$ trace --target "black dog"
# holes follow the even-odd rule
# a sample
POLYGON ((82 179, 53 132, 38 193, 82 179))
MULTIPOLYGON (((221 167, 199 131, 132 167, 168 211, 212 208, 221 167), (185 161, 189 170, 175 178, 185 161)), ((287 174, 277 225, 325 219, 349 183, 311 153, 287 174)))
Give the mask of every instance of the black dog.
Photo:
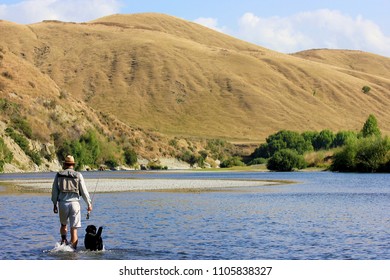
POLYGON ((84 241, 85 248, 88 250, 95 251, 101 251, 103 248, 103 241, 101 236, 103 228, 104 227, 99 227, 99 228, 96 234, 96 226, 92 225, 88 225, 86 229, 86 233, 84 241))

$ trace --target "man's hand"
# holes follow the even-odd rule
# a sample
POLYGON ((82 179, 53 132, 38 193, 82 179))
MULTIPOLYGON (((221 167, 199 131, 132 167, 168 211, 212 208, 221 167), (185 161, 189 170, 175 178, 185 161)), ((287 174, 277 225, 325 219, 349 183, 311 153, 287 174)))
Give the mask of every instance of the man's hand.
POLYGON ((90 212, 92 211, 92 205, 90 204, 89 206, 88 204, 87 213, 86 219, 88 220, 90 216, 90 212))
POLYGON ((54 205, 53 210, 54 213, 58 213, 58 210, 57 205, 54 205))

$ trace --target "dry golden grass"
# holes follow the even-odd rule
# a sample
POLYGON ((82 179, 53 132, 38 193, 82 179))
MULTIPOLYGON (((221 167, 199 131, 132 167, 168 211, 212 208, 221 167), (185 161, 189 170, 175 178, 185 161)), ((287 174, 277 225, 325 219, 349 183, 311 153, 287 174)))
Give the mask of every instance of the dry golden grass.
MULTIPOLYGON (((24 66, 13 70, 17 78, 17 93, 31 96, 36 93, 26 91, 29 81, 42 87, 39 93, 57 97, 59 91, 65 91, 81 102, 79 106, 89 106, 98 112, 112 116, 125 126, 140 127, 172 136, 191 136, 211 138, 223 138, 238 142, 260 142, 270 134, 282 129, 299 130, 359 130, 370 113, 376 116, 383 131, 389 134, 390 100, 390 59, 363 52, 324 50, 309 51, 292 55, 281 54, 231 37, 174 17, 160 14, 138 14, 134 15, 115 15, 80 24, 49 21, 26 26, 0 21, 1 46, 13 55, 9 57, 24 66), (368 95, 360 91, 365 84, 372 88, 368 95), (33 71, 35 76, 29 76, 26 71, 33 71)), ((1 81, 10 82, 0 77, 1 81)))
POLYGON ((334 154, 334 151, 339 149, 333 149, 324 151, 326 150, 315 151, 308 153, 307 152, 304 156, 305 160, 307 163, 309 168, 321 168, 328 169, 330 166, 332 162, 332 158, 334 154))

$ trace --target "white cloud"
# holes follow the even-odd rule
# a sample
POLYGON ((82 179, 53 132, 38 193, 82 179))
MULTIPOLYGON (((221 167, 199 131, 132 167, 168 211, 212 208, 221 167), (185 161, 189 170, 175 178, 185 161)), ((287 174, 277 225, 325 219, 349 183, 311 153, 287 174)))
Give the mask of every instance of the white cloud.
POLYGON ((237 36, 243 39, 277 51, 286 52, 293 52, 306 49, 319 48, 356 49, 380 54, 390 56, 390 38, 383 33, 378 25, 371 21, 364 19, 360 16, 353 18, 334 10, 323 9, 319 10, 299 13, 288 17, 276 17, 262 18, 251 13, 247 13, 242 16, 239 21, 239 31, 237 36))
POLYGON ((218 27, 218 19, 214 18, 204 18, 202 17, 195 20, 194 21, 194 22, 204 26, 222 33, 225 32, 226 28, 227 27, 218 27))
POLYGON ((72 21, 79 22, 92 20, 104 16, 120 12, 120 1, 114 0, 102 1, 104 0, 68 0, 64 1, 58 0, 26 0, 15 4, 10 4, 8 5, 4 4, 0 6, 0 18, 3 19, 19 23, 28 23, 39 22, 43 20, 51 20, 72 21))

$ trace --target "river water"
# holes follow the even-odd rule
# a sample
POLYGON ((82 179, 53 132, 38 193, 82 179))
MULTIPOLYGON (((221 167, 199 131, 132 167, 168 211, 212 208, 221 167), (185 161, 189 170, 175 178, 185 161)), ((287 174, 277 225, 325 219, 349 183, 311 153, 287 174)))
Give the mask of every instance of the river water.
MULTIPOLYGON (((91 172, 83 174, 87 178, 99 177, 112 178, 127 178, 229 179, 290 180, 297 183, 272 186, 249 187, 203 192, 143 192, 97 193, 94 198, 94 210, 89 221, 85 220, 85 205, 83 201, 83 226, 79 231, 79 247, 76 252, 65 252, 56 250, 59 234, 58 216, 53 213, 49 194, 35 194, 31 193, 15 194, 5 192, 5 188, 0 187, 0 260, 70 260, 74 259, 93 260, 204 260, 212 259, 229 260, 255 260, 264 259, 287 260, 329 260, 350 259, 369 260, 373 259, 390 260, 390 174, 349 174, 325 172, 295 172, 289 173, 249 172, 91 172), (104 226, 103 237, 105 248, 103 252, 88 252, 83 249, 84 228, 89 224, 104 226)), ((35 173, 31 174, 2 174, 0 180, 53 178, 53 173, 35 173)))

